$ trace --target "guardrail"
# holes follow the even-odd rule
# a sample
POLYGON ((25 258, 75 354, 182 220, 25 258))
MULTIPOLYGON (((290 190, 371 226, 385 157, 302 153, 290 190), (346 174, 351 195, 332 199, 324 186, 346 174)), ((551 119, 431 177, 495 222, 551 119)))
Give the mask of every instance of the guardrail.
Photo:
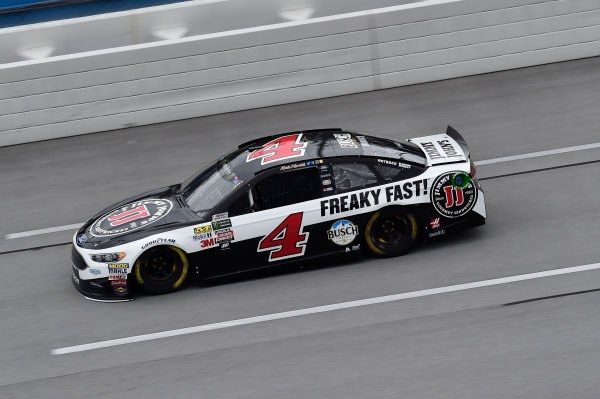
POLYGON ((0 65, 0 146, 94 132, 359 92, 547 63, 600 55, 600 3, 596 0, 431 0, 405 5, 193 36, 0 65))

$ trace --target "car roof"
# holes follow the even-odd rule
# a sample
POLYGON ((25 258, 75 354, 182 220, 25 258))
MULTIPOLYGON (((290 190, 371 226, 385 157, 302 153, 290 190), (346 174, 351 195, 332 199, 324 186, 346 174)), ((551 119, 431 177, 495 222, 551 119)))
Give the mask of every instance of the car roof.
POLYGON ((399 158, 408 153, 425 158, 418 146, 406 141, 402 142, 336 128, 327 129, 303 130, 267 136, 252 140, 240 145, 237 151, 231 154, 230 160, 237 164, 253 174, 257 174, 266 169, 292 163, 299 163, 314 160, 348 156, 361 157, 399 158), (293 157, 264 163, 259 159, 248 160, 248 156, 254 152, 263 148, 268 144, 281 138, 292 135, 301 135, 300 141, 307 144, 303 153, 293 157))

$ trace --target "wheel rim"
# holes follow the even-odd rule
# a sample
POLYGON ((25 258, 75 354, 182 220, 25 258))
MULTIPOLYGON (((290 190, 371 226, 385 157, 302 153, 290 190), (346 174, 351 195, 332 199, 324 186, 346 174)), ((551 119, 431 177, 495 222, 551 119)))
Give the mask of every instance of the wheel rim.
POLYGON ((370 231, 371 238, 373 243, 382 248, 392 248, 403 242, 407 238, 408 228, 407 222, 401 216, 395 215, 383 215, 382 217, 377 219, 373 225, 370 231))
POLYGON ((156 284, 168 284, 176 280, 181 273, 183 266, 181 259, 177 254, 172 251, 166 250, 158 250, 148 254, 145 258, 141 265, 142 279, 144 281, 156 284))

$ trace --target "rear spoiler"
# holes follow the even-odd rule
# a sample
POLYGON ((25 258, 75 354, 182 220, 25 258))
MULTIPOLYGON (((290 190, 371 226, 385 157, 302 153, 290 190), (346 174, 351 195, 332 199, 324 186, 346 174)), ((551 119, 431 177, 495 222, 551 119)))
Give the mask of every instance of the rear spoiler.
POLYGON ((467 145, 465 140, 455 129, 450 126, 447 127, 446 135, 447 135, 456 141, 460 146, 463 151, 466 158, 469 159, 470 157, 470 153, 467 145))

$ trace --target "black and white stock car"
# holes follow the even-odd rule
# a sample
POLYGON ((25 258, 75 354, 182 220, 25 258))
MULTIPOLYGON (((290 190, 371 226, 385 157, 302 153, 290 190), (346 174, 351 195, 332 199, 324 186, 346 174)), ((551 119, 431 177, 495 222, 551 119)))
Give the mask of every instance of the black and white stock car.
POLYGON ((484 224, 486 215, 483 191, 476 178, 465 139, 449 126, 446 133, 402 141, 398 141, 336 129, 309 130, 265 137, 246 143, 182 183, 151 191, 112 205, 91 218, 74 234, 72 252, 72 282, 79 292, 90 299, 105 300, 129 300, 137 287, 150 294, 168 293, 177 289, 187 278, 206 279, 323 255, 367 249, 375 255, 387 257, 404 254, 419 242, 460 229, 484 224))

